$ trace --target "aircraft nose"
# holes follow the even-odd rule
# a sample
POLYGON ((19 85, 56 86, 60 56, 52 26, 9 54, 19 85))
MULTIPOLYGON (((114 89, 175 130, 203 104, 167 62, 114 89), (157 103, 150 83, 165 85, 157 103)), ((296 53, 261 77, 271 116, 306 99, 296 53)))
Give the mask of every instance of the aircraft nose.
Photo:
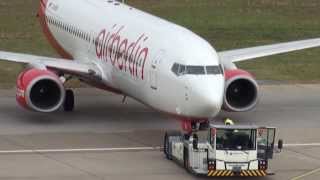
POLYGON ((197 95, 199 99, 200 103, 200 108, 201 108, 210 115, 210 113, 215 114, 216 114, 216 111, 219 111, 221 107, 221 104, 220 95, 216 94, 216 92, 210 92, 213 94, 199 94, 197 95))
POLYGON ((196 80, 191 81, 192 87, 191 91, 190 104, 190 112, 192 112, 194 117, 214 117, 220 112, 223 101, 224 87, 224 80, 223 76, 216 76, 214 77, 207 77, 206 79, 196 80))

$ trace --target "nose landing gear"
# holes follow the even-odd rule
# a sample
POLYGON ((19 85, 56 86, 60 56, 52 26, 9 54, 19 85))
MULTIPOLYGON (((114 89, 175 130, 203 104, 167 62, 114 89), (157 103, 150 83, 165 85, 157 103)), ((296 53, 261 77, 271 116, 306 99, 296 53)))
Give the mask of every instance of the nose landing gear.
POLYGON ((205 130, 207 130, 209 127, 210 123, 208 119, 204 120, 181 120, 181 122, 182 130, 187 134, 192 134, 194 132, 205 130))

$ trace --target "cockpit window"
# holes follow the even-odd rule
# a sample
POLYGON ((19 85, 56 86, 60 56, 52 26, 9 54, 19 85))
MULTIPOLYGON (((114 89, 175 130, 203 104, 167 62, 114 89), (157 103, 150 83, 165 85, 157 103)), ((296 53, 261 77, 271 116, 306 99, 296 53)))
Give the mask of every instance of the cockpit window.
POLYGON ((178 76, 184 75, 186 72, 186 66, 179 64, 175 63, 172 68, 173 69, 171 69, 173 73, 174 73, 178 76))
POLYGON ((175 63, 172 67, 172 69, 171 69, 173 73, 176 73, 174 74, 179 75, 178 71, 179 73, 179 64, 175 63))
POLYGON ((222 70, 221 66, 206 66, 206 70, 207 74, 222 74, 222 70))
POLYGON ((178 76, 187 75, 216 75, 224 73, 221 66, 194 66, 188 65, 188 66, 175 63, 172 67, 172 72, 178 76))
POLYGON ((178 70, 179 74, 179 75, 183 75, 186 74, 186 66, 183 65, 179 65, 179 72, 178 70))
POLYGON ((205 74, 205 68, 202 66, 187 66, 187 74, 201 75, 205 74))

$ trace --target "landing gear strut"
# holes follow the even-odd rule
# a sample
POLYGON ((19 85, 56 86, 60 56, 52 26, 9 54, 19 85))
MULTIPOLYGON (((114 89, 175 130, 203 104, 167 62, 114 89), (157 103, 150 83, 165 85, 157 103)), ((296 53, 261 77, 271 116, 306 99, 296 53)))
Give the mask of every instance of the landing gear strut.
POLYGON ((210 121, 208 120, 181 120, 181 123, 183 132, 183 136, 185 140, 187 140, 192 136, 199 131, 203 131, 209 129, 210 127, 210 121))
POLYGON ((183 120, 181 121, 182 125, 181 123, 182 127, 182 130, 187 133, 190 134, 193 132, 201 131, 203 130, 207 130, 209 128, 209 124, 210 124, 209 120, 194 120, 196 121, 190 120, 183 120))
POLYGON ((72 112, 74 109, 74 93, 71 89, 67 89, 66 92, 65 100, 63 106, 64 111, 67 112, 72 112))

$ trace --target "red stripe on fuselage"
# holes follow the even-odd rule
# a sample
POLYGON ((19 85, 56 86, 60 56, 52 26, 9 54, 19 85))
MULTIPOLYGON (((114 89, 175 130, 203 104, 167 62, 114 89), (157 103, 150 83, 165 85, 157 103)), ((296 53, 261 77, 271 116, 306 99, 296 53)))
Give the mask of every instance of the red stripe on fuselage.
POLYGON ((47 22, 45 13, 46 11, 48 0, 41 0, 38 14, 39 20, 42 27, 42 29, 46 37, 53 48, 57 51, 60 56, 66 59, 74 59, 70 53, 69 53, 65 50, 63 48, 57 41, 54 37, 49 28, 47 22))

